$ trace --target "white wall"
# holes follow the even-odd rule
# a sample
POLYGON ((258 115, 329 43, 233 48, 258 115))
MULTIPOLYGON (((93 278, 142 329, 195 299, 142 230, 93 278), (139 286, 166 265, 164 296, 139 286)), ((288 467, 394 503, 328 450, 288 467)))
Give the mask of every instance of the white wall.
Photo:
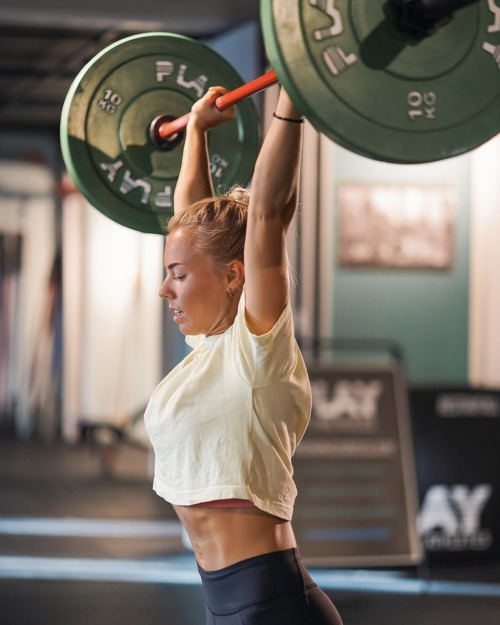
POLYGON ((471 382, 476 385, 500 388, 500 135, 472 153, 471 229, 471 264, 469 374, 471 382))
POLYGON ((79 194, 72 194, 65 199, 63 211, 64 319, 64 384, 63 413, 64 437, 68 440, 76 439, 79 422, 104 422, 123 427, 132 416, 144 409, 151 393, 161 378, 162 340, 162 302, 158 295, 163 273, 163 237, 134 231, 113 222, 88 204, 79 194))
POLYGON ((56 251, 55 228, 54 178, 50 169, 46 165, 23 162, 0 161, 0 232, 22 236, 21 268, 15 284, 8 287, 12 307, 9 326, 8 346, 4 345, 6 353, 2 354, 2 360, 10 369, 5 401, 14 407, 14 417, 17 434, 22 438, 29 438, 36 426, 35 417, 39 420, 38 426, 41 431, 52 429, 56 401, 52 367, 53 340, 49 320, 51 302, 49 288, 49 281, 56 251))

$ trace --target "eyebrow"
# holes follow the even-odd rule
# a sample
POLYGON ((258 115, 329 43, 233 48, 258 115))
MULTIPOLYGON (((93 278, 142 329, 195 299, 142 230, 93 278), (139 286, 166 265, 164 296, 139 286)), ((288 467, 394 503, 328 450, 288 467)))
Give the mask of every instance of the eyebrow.
POLYGON ((179 265, 183 265, 181 264, 183 263, 176 262, 169 264, 167 267, 167 269, 171 270, 172 269, 179 265))

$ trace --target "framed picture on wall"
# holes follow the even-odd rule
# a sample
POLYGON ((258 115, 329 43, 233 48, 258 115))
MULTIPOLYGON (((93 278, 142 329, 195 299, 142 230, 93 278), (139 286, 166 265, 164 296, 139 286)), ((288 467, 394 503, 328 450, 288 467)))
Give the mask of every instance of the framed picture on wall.
POLYGON ((453 243, 459 191, 453 185, 437 185, 358 183, 341 183, 338 189, 338 230, 339 234, 338 259, 341 266, 352 267, 379 267, 450 269, 453 262, 453 243))

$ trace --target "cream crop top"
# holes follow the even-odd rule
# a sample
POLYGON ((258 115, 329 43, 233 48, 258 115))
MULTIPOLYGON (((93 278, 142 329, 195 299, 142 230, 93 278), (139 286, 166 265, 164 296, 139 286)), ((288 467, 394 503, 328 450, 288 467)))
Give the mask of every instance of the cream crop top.
POLYGON ((145 413, 145 423, 155 454, 155 471, 153 487, 156 493, 174 505, 191 505, 212 500, 237 498, 250 500, 260 509, 286 520, 291 520, 296 493, 291 458, 306 429, 311 414, 311 390, 305 365, 294 336, 292 312, 289 302, 272 330, 258 337, 248 330, 245 319, 245 302, 242 294, 234 324, 221 335, 185 337, 193 351, 167 375, 154 391, 145 413))

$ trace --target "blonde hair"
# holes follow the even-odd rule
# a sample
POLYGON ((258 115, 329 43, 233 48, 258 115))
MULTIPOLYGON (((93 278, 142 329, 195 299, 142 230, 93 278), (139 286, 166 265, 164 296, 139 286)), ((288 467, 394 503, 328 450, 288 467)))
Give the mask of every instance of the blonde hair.
POLYGON ((249 190, 241 187, 234 187, 226 195, 204 199, 188 207, 177 213, 169 220, 167 228, 168 234, 180 228, 192 237, 194 249, 198 252, 212 256, 215 266, 221 269, 234 259, 243 260, 247 221, 249 197, 249 190))

